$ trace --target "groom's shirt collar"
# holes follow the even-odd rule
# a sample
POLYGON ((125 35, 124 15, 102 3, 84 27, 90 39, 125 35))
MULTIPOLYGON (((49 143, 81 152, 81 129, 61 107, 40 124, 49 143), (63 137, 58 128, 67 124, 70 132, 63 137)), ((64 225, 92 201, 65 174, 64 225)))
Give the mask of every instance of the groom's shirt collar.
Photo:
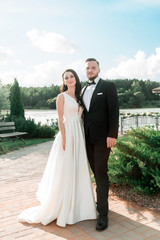
MULTIPOLYGON (((100 79, 100 77, 98 75, 94 80, 94 81, 96 84, 97 86, 97 84, 100 79)), ((89 80, 89 82, 93 82, 91 81, 89 80)))
MULTIPOLYGON (((92 84, 86 87, 86 88, 83 95, 83 101, 86 107, 87 111, 89 111, 91 99, 92 97, 92 95, 95 89, 98 82, 99 82, 100 78, 98 75, 97 78, 95 78, 94 82, 97 84, 92 84)), ((88 81, 91 82, 93 81, 88 81)))

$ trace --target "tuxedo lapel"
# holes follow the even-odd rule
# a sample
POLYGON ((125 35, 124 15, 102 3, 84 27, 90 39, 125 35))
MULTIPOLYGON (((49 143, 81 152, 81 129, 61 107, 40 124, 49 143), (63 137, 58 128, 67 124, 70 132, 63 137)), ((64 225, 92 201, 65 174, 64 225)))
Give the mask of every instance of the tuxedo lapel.
POLYGON ((104 82, 100 79, 98 82, 96 87, 92 95, 92 96, 90 104, 90 109, 92 107, 95 101, 97 94, 101 87, 103 83, 104 82))
POLYGON ((87 85, 85 86, 84 86, 81 93, 81 97, 83 98, 84 93, 88 85, 87 85))
POLYGON ((87 110, 83 100, 83 96, 86 89, 88 85, 84 86, 84 88, 82 89, 81 96, 81 100, 83 105, 87 112, 87 110))

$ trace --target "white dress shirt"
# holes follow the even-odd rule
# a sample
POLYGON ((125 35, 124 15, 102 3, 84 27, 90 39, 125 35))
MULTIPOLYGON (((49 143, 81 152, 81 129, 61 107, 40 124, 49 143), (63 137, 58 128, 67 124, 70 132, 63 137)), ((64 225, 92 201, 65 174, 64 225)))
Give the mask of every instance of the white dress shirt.
MULTIPOLYGON (((86 107, 87 111, 89 111, 90 105, 91 100, 92 96, 93 93, 100 78, 98 76, 94 81, 96 84, 93 84, 86 87, 83 97, 83 100, 86 107)), ((92 81, 88 81, 91 82, 92 82, 92 81)))

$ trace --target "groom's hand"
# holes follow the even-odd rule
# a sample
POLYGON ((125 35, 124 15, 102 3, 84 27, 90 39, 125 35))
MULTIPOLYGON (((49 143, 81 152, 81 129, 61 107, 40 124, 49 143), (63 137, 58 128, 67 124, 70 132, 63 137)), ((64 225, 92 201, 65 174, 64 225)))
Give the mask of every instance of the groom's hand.
POLYGON ((106 138, 107 148, 111 148, 115 146, 116 142, 116 139, 111 137, 108 137, 106 138))

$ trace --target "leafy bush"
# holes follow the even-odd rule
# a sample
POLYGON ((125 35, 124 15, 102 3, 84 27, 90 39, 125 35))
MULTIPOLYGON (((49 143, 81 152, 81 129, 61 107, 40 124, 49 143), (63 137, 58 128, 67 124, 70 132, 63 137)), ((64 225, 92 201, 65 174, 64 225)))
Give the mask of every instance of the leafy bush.
POLYGON ((147 194, 154 194, 160 192, 160 133, 152 128, 141 128, 133 129, 125 135, 119 138, 117 141, 116 147, 112 149, 109 162, 109 174, 111 183, 126 185, 130 186, 133 190, 147 194))
POLYGON ((58 119, 54 119, 56 120, 51 120, 51 127, 53 127, 55 129, 56 133, 59 131, 58 119))
POLYGON ((47 125, 41 125, 41 123, 36 124, 33 119, 27 119, 27 120, 23 118, 18 118, 14 117, 10 118, 8 115, 8 119, 7 117, 6 121, 15 121, 16 131, 28 132, 28 134, 24 136, 23 137, 23 138, 27 137, 28 138, 53 138, 55 136, 56 130, 52 125, 51 127, 47 125))

